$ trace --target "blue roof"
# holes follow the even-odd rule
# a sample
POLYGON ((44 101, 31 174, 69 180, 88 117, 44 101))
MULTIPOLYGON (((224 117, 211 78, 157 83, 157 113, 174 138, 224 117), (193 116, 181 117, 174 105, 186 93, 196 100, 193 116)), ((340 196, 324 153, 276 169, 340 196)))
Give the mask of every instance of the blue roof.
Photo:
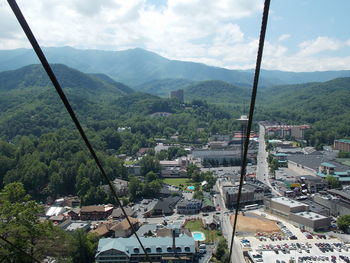
POLYGON ((337 178, 339 178, 339 176, 335 174, 331 175, 324 174, 320 172, 318 172, 317 175, 321 177, 326 178, 327 176, 331 176, 337 178))
MULTIPOLYGON (((144 253, 139 243, 135 237, 131 237, 127 238, 103 238, 99 240, 98 248, 97 250, 96 257, 100 255, 100 253, 113 249, 123 252, 128 256, 139 254, 144 254, 144 253)), ((146 250, 150 254, 159 254, 172 252, 172 246, 173 242, 172 237, 139 237, 146 250)), ((181 253, 195 253, 195 242, 193 238, 186 235, 183 235, 175 238, 175 243, 178 253, 181 248, 181 253)))
POLYGON ((323 162, 322 164, 321 162, 321 166, 325 166, 331 168, 335 168, 336 166, 332 164, 327 162, 323 162))

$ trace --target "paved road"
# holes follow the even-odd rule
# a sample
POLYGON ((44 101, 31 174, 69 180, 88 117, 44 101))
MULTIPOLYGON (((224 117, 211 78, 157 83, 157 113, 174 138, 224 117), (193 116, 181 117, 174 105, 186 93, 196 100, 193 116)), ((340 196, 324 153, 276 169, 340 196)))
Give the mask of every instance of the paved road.
POLYGON ((279 192, 274 189, 270 182, 269 177, 269 170, 267 161, 268 153, 266 150, 265 137, 265 128, 261 125, 259 125, 259 146, 257 160, 257 167, 256 178, 271 188, 273 194, 277 195, 278 196, 282 196, 279 192))

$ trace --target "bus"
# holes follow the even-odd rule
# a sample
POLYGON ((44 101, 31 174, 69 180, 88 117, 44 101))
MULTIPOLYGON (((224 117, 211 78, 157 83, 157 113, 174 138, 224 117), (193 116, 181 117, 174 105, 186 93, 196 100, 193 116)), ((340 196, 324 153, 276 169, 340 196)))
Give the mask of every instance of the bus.
POLYGON ((259 207, 259 205, 257 204, 253 204, 251 205, 246 205, 242 210, 246 211, 251 210, 258 209, 259 207))

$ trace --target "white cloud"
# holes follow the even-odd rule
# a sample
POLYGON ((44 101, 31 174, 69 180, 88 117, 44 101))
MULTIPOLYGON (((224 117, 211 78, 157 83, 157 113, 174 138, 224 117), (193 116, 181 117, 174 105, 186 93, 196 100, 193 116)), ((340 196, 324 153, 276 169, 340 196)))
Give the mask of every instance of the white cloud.
POLYGON ((281 42, 291 37, 291 35, 289 34, 282 34, 278 39, 279 42, 281 42))
POLYGON ((299 44, 299 46, 301 49, 298 55, 305 56, 316 54, 319 53, 323 51, 335 50, 339 49, 342 45, 342 42, 338 40, 327 37, 320 36, 313 40, 305 41, 299 44))
MULTIPOLYGON (((240 19, 255 16, 260 20, 262 9, 262 0, 167 0, 165 5, 159 6, 150 4, 145 0, 59 0, 17 0, 35 35, 42 46, 62 46, 67 45, 79 48, 91 48, 117 50, 139 47, 153 51, 168 58, 200 62, 215 66, 244 69, 253 68, 255 64, 258 42, 257 38, 248 38, 240 25, 240 19)), ((312 57, 323 51, 340 49, 345 46, 350 46, 350 39, 342 42, 336 39, 324 36, 312 40, 304 41, 299 45, 300 51, 295 54, 291 54, 285 43, 292 36, 288 34, 281 34, 276 42, 266 41, 263 60, 263 67, 270 69, 293 70, 297 71, 344 68, 349 68, 348 58, 326 57, 312 57)), ((0 49, 9 49, 21 47, 29 47, 28 43, 8 5, 5 1, 0 1, 0 15, 1 19, 0 36, 0 49)), ((278 16, 271 11, 274 18, 278 16)))

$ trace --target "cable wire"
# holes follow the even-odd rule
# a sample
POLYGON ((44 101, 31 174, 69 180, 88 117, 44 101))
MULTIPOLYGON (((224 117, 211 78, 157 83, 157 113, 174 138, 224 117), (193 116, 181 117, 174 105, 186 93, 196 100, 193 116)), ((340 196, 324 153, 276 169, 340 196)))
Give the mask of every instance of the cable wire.
POLYGON ((270 0, 265 0, 261 27, 259 43, 254 79, 252 91, 250 107, 248 121, 245 138, 243 150, 243 157, 241 165, 240 183, 239 186, 237 200, 232 235, 230 247, 229 259, 231 260, 233 247, 238 215, 239 208, 241 197, 244 175, 245 177, 247 162, 247 157, 249 142, 250 135, 251 131, 254 112, 257 91, 260 71, 263 52, 266 30, 268 20, 268 16, 270 4, 270 0))
POLYGON ((37 41, 20 9, 15 0, 7 0, 18 21, 37 55, 46 72, 55 88, 71 118, 74 123, 91 154, 103 177, 107 183, 118 205, 121 209, 125 217, 141 247, 146 256, 148 262, 152 263, 152 262, 148 254, 136 232, 136 231, 129 218, 119 198, 118 197, 115 189, 104 169, 84 131, 77 117, 59 83, 43 52, 37 41))
POLYGON ((29 257, 34 261, 38 263, 41 263, 41 261, 36 258, 25 251, 21 248, 17 246, 10 241, 4 237, 0 235, 0 239, 2 240, 23 254, 29 257))

